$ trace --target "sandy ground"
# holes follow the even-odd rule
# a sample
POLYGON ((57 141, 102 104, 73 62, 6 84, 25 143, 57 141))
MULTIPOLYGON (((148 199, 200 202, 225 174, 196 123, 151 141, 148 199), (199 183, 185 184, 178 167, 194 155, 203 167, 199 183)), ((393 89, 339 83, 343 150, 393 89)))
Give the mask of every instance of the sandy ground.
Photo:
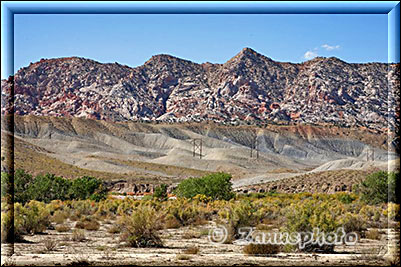
MULTIPOLYGON (((236 241, 232 244, 222 244, 210 242, 206 233, 213 225, 211 224, 194 227, 184 227, 177 229, 168 229, 160 231, 164 242, 164 248, 132 248, 124 246, 119 239, 119 234, 108 233, 107 229, 113 225, 113 221, 103 222, 101 228, 97 231, 86 231, 86 240, 79 242, 71 241, 72 232, 59 233, 54 230, 48 230, 43 234, 24 237, 29 242, 23 243, 15 243, 14 248, 14 254, 10 257, 4 257, 8 247, 2 246, 2 263, 20 266, 25 265, 45 266, 89 264, 94 265, 193 265, 248 265, 269 265, 273 266, 288 265, 298 266, 309 265, 315 266, 320 265, 373 265, 377 266, 384 265, 389 257, 389 252, 397 245, 393 239, 400 235, 391 229, 381 229, 382 236, 380 240, 361 239, 356 246, 341 246, 335 247, 335 252, 331 254, 315 253, 280 253, 275 255, 253 256, 248 256, 243 253, 243 243, 236 241), (54 240, 57 244, 56 248, 50 251, 46 250, 44 242, 48 240, 54 240), (195 246, 199 248, 199 254, 184 254, 184 249, 195 246), (200 233, 188 238, 185 233, 200 233)), ((72 227, 73 222, 69 222, 72 227)))

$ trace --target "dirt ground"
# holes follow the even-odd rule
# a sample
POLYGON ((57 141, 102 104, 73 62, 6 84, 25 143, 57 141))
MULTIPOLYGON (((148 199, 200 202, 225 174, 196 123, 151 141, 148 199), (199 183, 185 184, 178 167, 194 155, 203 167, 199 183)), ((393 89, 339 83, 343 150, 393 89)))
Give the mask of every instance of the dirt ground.
POLYGON ((321 265, 334 266, 365 265, 378 266, 389 265, 389 256, 399 244, 399 233, 392 229, 380 229, 381 236, 380 240, 360 239, 356 246, 336 246, 333 254, 315 253, 279 253, 274 255, 256 256, 248 256, 243 253, 244 244, 235 240, 232 244, 220 244, 209 241, 208 232, 214 225, 210 221, 207 225, 184 227, 177 229, 166 229, 160 231, 164 244, 164 248, 130 248, 120 242, 118 233, 109 233, 108 229, 114 225, 115 221, 103 221, 99 230, 95 231, 85 231, 85 240, 79 242, 70 240, 75 223, 68 220, 67 224, 72 228, 66 232, 58 232, 54 230, 46 230, 45 234, 25 236, 26 243, 14 243, 14 253, 10 258, 5 255, 10 249, 10 245, 2 245, 2 265, 23 266, 48 266, 67 265, 71 266, 106 265, 159 265, 166 266, 181 265, 190 266, 206 265, 229 266, 241 265, 252 266, 263 266, 267 265, 276 266, 300 266, 304 265, 315 266, 321 265), (199 250, 198 254, 185 254, 185 249, 198 246, 199 250), (55 248, 47 249, 46 242, 51 243, 55 243, 55 248))

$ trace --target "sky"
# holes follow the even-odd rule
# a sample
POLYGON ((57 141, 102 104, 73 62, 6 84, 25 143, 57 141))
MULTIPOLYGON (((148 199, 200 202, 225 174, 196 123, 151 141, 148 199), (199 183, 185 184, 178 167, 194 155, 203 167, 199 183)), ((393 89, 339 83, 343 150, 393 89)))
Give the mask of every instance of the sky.
POLYGON ((358 15, 267 15, 263 14, 233 15, 209 15, 159 14, 123 15, 119 14, 109 15, 90 15, 16 14, 14 18, 14 65, 15 71, 43 58, 50 58, 76 56, 88 58, 105 63, 116 62, 133 67, 141 65, 153 55, 160 54, 168 54, 199 63, 207 62, 224 63, 247 46, 276 61, 293 62, 303 62, 317 56, 334 56, 348 62, 387 62, 388 57, 387 36, 387 15, 372 15, 368 14, 358 15))

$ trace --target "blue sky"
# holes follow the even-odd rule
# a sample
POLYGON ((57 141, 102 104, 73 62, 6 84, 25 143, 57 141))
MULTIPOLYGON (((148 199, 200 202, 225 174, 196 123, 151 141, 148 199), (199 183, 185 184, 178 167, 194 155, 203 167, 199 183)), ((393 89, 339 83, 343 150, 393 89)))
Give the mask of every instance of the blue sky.
POLYGON ((42 58, 49 58, 75 56, 90 58, 102 62, 117 62, 131 66, 141 65, 153 55, 164 53, 201 63, 208 61, 214 63, 223 63, 239 52, 243 47, 249 47, 277 61, 301 62, 317 56, 336 56, 348 62, 387 62, 387 15, 232 15, 45 15, 41 14, 31 15, 16 14, 14 18, 14 64, 16 70, 42 58))

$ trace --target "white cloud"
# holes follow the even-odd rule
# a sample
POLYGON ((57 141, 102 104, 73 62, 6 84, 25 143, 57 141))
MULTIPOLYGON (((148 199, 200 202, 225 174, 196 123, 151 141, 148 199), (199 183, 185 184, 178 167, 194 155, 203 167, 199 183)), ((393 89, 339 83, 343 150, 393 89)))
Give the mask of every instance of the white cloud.
POLYGON ((318 55, 316 52, 312 51, 308 51, 304 54, 304 58, 307 59, 311 59, 317 57, 318 55))
POLYGON ((340 45, 331 46, 327 44, 322 44, 324 45, 320 46, 328 51, 336 50, 340 48, 340 45))

